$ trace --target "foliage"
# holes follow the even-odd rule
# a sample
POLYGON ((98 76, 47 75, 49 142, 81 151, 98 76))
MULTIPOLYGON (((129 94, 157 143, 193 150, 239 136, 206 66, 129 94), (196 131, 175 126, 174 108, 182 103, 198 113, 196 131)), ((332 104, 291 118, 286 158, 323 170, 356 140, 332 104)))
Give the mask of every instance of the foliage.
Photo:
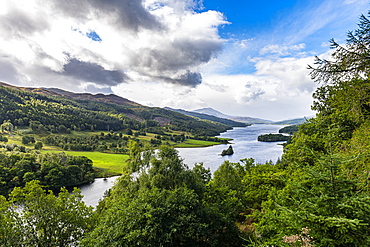
POLYGON ((45 144, 62 148, 63 150, 82 151, 96 151, 118 153, 127 153, 127 143, 130 137, 124 136, 120 133, 109 132, 106 136, 102 131, 103 135, 99 135, 95 134, 83 136, 67 135, 55 135, 53 134, 43 137, 42 140, 45 144))
POLYGON ((319 164, 299 170, 302 175, 295 174, 295 175, 285 188, 279 191, 274 190, 270 195, 269 199, 263 203, 264 212, 260 217, 259 229, 257 229, 263 238, 267 238, 269 244, 278 244, 286 236, 297 234, 304 228, 309 229, 314 246, 367 246, 370 242, 370 218, 368 213, 370 209, 370 196, 356 192, 356 184, 341 173, 339 169, 340 162, 340 157, 330 156, 321 157, 319 164))
POLYGON ((1 124, 0 129, 1 127, 1 132, 7 132, 11 133, 13 131, 14 127, 14 126, 11 122, 10 120, 4 120, 3 124, 1 124))
POLYGON ((85 157, 69 156, 63 153, 53 154, 42 154, 27 152, 26 148, 16 145, 6 144, 6 150, 0 150, 0 181, 1 185, 0 190, 0 194, 6 196, 14 187, 23 186, 28 182, 35 179, 39 180, 42 185, 50 189, 57 190, 64 186, 74 186, 94 180, 94 173, 92 167, 92 161, 85 157))
POLYGON ((99 222, 97 226, 82 243, 85 246, 130 246, 134 245, 149 246, 214 246, 218 245, 227 246, 240 246, 242 240, 238 236, 238 232, 232 218, 228 217, 227 211, 221 211, 219 205, 208 201, 206 183, 209 179, 207 171, 199 165, 193 171, 187 168, 179 157, 176 150, 166 146, 161 146, 158 153, 154 154, 151 150, 141 150, 135 142, 130 142, 131 166, 114 187, 109 196, 100 203, 97 211, 99 222))
POLYGON ((8 142, 8 138, 4 136, 0 135, 0 142, 8 142))
POLYGON ((271 134, 271 133, 269 134, 259 135, 258 137, 258 141, 269 142, 275 142, 284 141, 288 141, 290 140, 290 136, 288 136, 281 134, 271 134))
POLYGON ((22 137, 22 144, 26 145, 30 143, 34 143, 36 142, 34 137, 29 135, 25 135, 23 136, 22 137))
POLYGON ((288 125, 290 126, 286 126, 280 129, 279 128, 279 133, 284 133, 292 135, 294 133, 298 131, 298 126, 300 125, 288 125))
POLYGON ((13 190, 8 201, 0 195, 0 246, 37 246, 41 247, 45 246, 75 246, 91 227, 92 220, 91 216, 92 212, 92 208, 85 205, 82 201, 82 197, 77 189, 70 193, 64 188, 57 196, 50 191, 43 190, 38 181, 31 181, 23 188, 18 187, 13 190))
POLYGON ((275 164, 268 163, 264 164, 260 164, 252 166, 248 170, 247 168, 243 178, 242 183, 244 190, 245 204, 251 209, 257 209, 261 207, 262 203, 267 200, 270 192, 275 190, 279 190, 285 187, 288 175, 286 170, 282 164, 275 164))
POLYGON ((221 156, 230 155, 234 154, 234 152, 232 146, 230 145, 229 147, 221 152, 221 156))
POLYGON ((37 141, 34 146, 35 149, 40 150, 42 149, 43 145, 43 143, 39 141, 37 141))
POLYGON ((370 41, 369 35, 369 29, 370 23, 369 18, 364 15, 361 15, 358 29, 348 32, 346 44, 342 46, 333 39, 331 41, 331 48, 335 49, 332 55, 333 61, 317 58, 317 67, 315 68, 311 66, 312 71, 311 74, 314 79, 319 82, 331 83, 335 84, 361 78, 363 79, 367 79, 369 75, 370 66, 368 62, 368 58, 370 53, 369 45, 370 41))

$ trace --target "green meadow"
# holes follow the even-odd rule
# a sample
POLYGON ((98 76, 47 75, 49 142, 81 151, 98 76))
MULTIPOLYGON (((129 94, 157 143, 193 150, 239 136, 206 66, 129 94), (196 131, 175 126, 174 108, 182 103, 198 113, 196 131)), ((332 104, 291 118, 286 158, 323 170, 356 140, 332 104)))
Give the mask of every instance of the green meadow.
MULTIPOLYGON (((63 152, 69 155, 80 156, 85 156, 93 161, 93 165, 97 172, 98 176, 102 177, 107 176, 111 176, 115 175, 122 174, 123 168, 126 164, 126 162, 129 158, 128 154, 123 154, 107 153, 95 151, 65 151, 60 147, 45 145, 45 143, 41 151, 43 153, 52 153, 63 152)), ((41 140, 42 134, 33 132, 28 128, 24 128, 22 129, 18 129, 15 135, 7 135, 8 139, 9 139, 8 143, 14 143, 18 145, 23 145, 29 148, 34 149, 34 144, 28 144, 26 145, 22 144, 22 135, 29 135, 34 136, 37 141, 41 140)), ((206 147, 221 144, 218 142, 188 139, 181 143, 177 143, 172 141, 167 141, 168 144, 174 147, 179 148, 189 148, 206 147)), ((87 137, 93 135, 98 135, 102 132, 77 131, 73 131, 69 134, 64 134, 64 136, 69 136, 87 137)), ((149 143, 151 139, 155 139, 155 134, 149 133, 144 136, 138 136, 135 138, 141 141, 145 143, 145 142, 149 143)), ((183 132, 175 133, 176 134, 183 134, 183 132)), ((105 134, 107 134, 110 132, 105 132, 101 131, 105 134)))
MULTIPOLYGON (((69 155, 80 156, 84 156, 92 160, 93 162, 93 166, 98 169, 102 169, 103 171, 102 172, 106 175, 115 175, 122 174, 123 167, 125 166, 127 159, 128 161, 129 156, 124 154, 115 154, 109 153, 93 152, 71 151, 63 151, 65 153, 69 155)), ((62 151, 47 150, 43 150, 42 152, 44 153, 53 152, 53 153, 57 152, 61 152, 62 151)))
POLYGON ((209 141, 197 140, 192 139, 188 139, 183 142, 176 145, 174 146, 177 148, 191 148, 202 147, 206 147, 215 145, 219 145, 221 143, 209 141))

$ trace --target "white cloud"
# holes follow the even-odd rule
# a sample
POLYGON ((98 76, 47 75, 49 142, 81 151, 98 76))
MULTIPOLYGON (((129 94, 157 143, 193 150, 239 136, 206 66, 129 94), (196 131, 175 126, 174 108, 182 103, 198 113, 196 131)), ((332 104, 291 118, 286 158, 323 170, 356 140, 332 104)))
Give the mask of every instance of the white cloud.
POLYGON ((314 57, 297 58, 290 57, 286 58, 280 58, 275 60, 267 59, 261 59, 255 64, 256 70, 256 75, 261 76, 267 76, 271 78, 274 78, 280 82, 278 89, 283 92, 298 94, 307 92, 312 93, 316 86, 315 82, 312 81, 309 75, 308 65, 314 63, 314 57))
MULTIPOLYGON (((0 14, 0 30, 3 34, 0 38, 0 54, 3 63, 17 67, 17 78, 28 78, 27 81, 9 81, 17 84, 28 83, 32 81, 44 86, 56 86, 62 79, 66 82, 59 86, 72 90, 84 89, 83 84, 88 82, 108 86, 117 85, 124 82, 133 82, 127 75, 131 73, 141 74, 141 80, 152 81, 159 81, 193 87, 201 83, 201 76, 199 72, 199 66, 208 62, 221 50, 222 42, 218 35, 217 27, 226 23, 223 15, 215 11, 196 12, 192 9, 200 5, 198 1, 180 1, 125 0, 119 1, 81 0, 76 2, 52 0, 20 0, 16 2, 9 0, 3 0, 1 4, 2 10, 0 14), (80 63, 81 73, 69 73, 65 68, 70 68, 80 63), (95 40, 88 34, 92 33, 100 38, 95 40), (112 78, 112 74, 121 75, 112 78)), ((11 77, 4 73, 0 75, 0 80, 11 77)))
POLYGON ((288 46, 286 45, 274 44, 270 44, 265 46, 260 50, 260 54, 263 55, 271 53, 276 54, 281 56, 292 55, 292 53, 294 53, 298 51, 300 51, 305 48, 306 45, 304 43, 300 43, 300 44, 288 46))
POLYGON ((173 85, 153 82, 149 84, 143 82, 133 84, 121 85, 114 87, 113 91, 118 94, 130 99, 133 99, 142 104, 164 107, 180 108, 190 110, 206 107, 212 107, 225 113, 231 115, 235 115, 261 117, 266 119, 279 120, 312 115, 310 108, 312 101, 312 94, 317 85, 310 79, 308 74, 307 65, 313 62, 314 57, 296 58, 288 58, 274 59, 260 58, 255 62, 256 70, 255 74, 240 74, 234 75, 210 74, 204 75, 203 83, 194 88, 180 88, 173 85))

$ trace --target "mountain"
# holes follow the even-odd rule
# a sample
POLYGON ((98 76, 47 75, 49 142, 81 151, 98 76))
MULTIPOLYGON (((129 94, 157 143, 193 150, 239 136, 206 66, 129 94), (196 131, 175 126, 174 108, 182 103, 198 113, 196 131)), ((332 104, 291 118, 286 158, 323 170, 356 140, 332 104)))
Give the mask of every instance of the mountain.
POLYGON ((267 124, 288 125, 298 125, 303 123, 307 121, 307 119, 312 118, 312 116, 308 117, 298 118, 279 121, 274 122, 274 121, 258 118, 247 117, 243 116, 233 116, 227 115, 223 113, 212 108, 201 108, 203 109, 198 109, 191 111, 193 112, 203 114, 211 115, 220 118, 228 119, 237 122, 239 122, 247 124, 267 124))
POLYGON ((247 117, 237 116, 232 116, 224 114, 212 108, 201 108, 203 109, 199 109, 192 111, 198 113, 199 113, 216 116, 216 117, 229 119, 237 122, 241 122, 247 124, 265 124, 272 123, 272 121, 258 118, 247 117))
MULTIPOLYGON (((95 94, 95 95, 87 93, 75 93, 56 88, 41 88, 49 92, 55 93, 55 95, 66 97, 73 99, 80 100, 89 100, 106 103, 111 103, 120 105, 141 106, 141 105, 137 103, 121 97, 113 94, 106 95, 102 94, 95 94)), ((31 91, 37 92, 38 89, 34 89, 31 91)))
POLYGON ((37 93, 44 95, 53 96, 58 96, 65 97, 76 100, 88 100, 105 103, 109 103, 121 105, 136 106, 141 106, 141 105, 137 103, 121 97, 113 94, 106 95, 102 94, 77 93, 75 93, 56 88, 42 88, 22 87, 18 87, 2 82, 0 82, 0 86, 26 91, 30 92, 37 93))
POLYGON ((229 119, 233 117, 228 115, 227 115, 220 112, 212 108, 201 108, 203 109, 198 109, 191 111, 194 112, 204 114, 215 116, 221 118, 229 119))
POLYGON ((273 123, 273 124, 282 125, 299 125, 305 123, 309 118, 313 118, 311 117, 303 117, 305 118, 300 118, 285 120, 274 122, 273 123))
MULTIPOLYGON (((205 120, 209 120, 215 122, 216 122, 227 125, 231 127, 246 127, 247 125, 246 123, 238 122, 228 119, 219 117, 212 115, 195 112, 183 110, 181 109, 174 109, 167 107, 165 107, 165 109, 173 111, 186 115, 194 117, 205 120)), ((222 113, 219 114, 222 115, 222 113)))
POLYGON ((235 121, 239 121, 244 123, 255 124, 270 124, 274 121, 262 119, 258 118, 246 117, 235 116, 235 117, 230 118, 235 121))
POLYGON ((230 126, 219 122, 207 121, 184 115, 180 113, 156 107, 147 107, 112 94, 108 95, 100 94, 74 93, 54 88, 33 88, 17 87, 4 83, 0 83, 0 100, 1 104, 0 113, 0 123, 9 120, 17 126, 24 126, 37 125, 43 130, 54 132, 59 128, 68 128, 72 130, 112 130, 117 131, 125 129, 132 129, 142 131, 164 131, 168 130, 181 131, 200 136, 214 136, 231 128, 230 126))

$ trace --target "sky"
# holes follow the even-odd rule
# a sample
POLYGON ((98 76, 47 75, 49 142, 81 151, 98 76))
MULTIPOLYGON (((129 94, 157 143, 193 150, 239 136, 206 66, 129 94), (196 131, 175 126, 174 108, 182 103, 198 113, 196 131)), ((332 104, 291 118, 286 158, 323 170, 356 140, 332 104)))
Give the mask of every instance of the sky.
POLYGON ((227 0, 76 0, 0 0, 0 81, 18 86, 31 87, 55 87, 75 92, 114 94, 147 106, 178 108, 188 110, 210 107, 229 115, 255 117, 272 120, 282 120, 314 115, 310 108, 313 102, 312 95, 318 84, 310 79, 308 65, 313 65, 315 56, 330 58, 329 39, 334 38, 337 42, 345 44, 347 31, 356 29, 361 14, 367 15, 370 3, 365 0, 227 0))

